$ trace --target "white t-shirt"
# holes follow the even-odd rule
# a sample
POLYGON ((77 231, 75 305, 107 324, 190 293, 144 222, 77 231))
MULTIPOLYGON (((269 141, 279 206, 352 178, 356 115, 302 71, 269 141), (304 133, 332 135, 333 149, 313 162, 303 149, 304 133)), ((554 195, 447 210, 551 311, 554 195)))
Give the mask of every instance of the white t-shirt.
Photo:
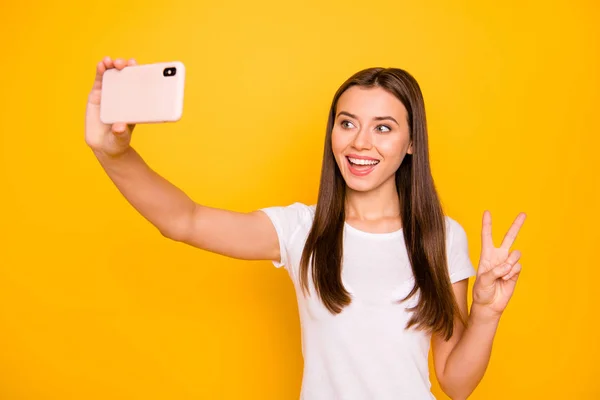
MULTIPOLYGON (((273 263, 277 267, 285 266, 295 286, 302 330, 302 349, 304 360, 304 369, 300 399, 305 400, 339 400, 435 399, 430 390, 428 362, 431 335, 414 329, 404 330, 411 314, 404 308, 414 306, 418 300, 418 294, 402 304, 399 300, 406 296, 414 285, 414 277, 409 263, 402 230, 389 233, 366 233, 345 223, 343 245, 342 282, 352 297, 351 304, 336 315, 330 313, 316 295, 310 278, 310 293, 307 298, 302 292, 299 281, 300 259, 314 216, 316 206, 295 203, 285 207, 271 207, 262 209, 272 221, 279 237, 281 260, 273 263)), ((475 270, 469 258, 466 233, 459 223, 446 216, 447 237, 446 241, 450 278, 453 283, 475 275, 475 270)))

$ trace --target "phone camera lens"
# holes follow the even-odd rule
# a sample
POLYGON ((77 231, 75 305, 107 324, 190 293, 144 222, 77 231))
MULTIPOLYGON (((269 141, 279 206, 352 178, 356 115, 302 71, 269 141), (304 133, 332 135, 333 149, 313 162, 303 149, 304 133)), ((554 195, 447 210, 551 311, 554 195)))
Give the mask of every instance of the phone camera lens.
POLYGON ((175 76, 176 72, 176 68, 174 67, 168 67, 170 68, 165 68, 163 71, 163 76, 168 77, 175 76))

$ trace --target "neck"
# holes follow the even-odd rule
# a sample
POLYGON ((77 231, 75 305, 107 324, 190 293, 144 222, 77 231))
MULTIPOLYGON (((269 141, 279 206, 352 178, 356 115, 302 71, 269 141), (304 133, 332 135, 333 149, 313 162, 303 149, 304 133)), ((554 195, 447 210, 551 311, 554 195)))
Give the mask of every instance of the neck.
POLYGON ((372 190, 365 192, 355 191, 348 187, 346 188, 345 211, 346 218, 365 221, 370 221, 388 218, 400 217, 400 202, 395 183, 395 177, 393 177, 380 186, 372 190))

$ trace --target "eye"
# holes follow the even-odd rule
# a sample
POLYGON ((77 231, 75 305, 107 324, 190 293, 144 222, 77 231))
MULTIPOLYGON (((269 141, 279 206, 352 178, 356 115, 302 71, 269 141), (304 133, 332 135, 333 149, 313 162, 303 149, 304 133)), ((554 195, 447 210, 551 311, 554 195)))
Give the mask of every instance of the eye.
POLYGON ((345 129, 350 129, 354 127, 355 127, 353 123, 347 120, 343 120, 340 125, 345 129))
POLYGON ((388 126, 384 125, 378 125, 376 128, 376 130, 383 133, 390 132, 391 130, 392 129, 388 126))

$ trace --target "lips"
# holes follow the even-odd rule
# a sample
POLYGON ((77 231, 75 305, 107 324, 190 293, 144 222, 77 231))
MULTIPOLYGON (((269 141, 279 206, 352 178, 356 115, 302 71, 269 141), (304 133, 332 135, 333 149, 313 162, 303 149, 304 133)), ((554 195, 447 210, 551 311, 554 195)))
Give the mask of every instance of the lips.
POLYGON ((353 154, 350 154, 346 155, 346 157, 359 160, 375 161, 379 161, 379 159, 364 155, 360 155, 352 153, 353 154))
POLYGON ((379 160, 371 159, 356 158, 348 156, 347 158, 353 165, 360 166, 371 165, 375 165, 379 163, 379 160))
POLYGON ((359 177, 363 177, 367 175, 373 171, 379 163, 379 160, 369 157, 352 155, 346 156, 348 169, 352 175, 359 177))

